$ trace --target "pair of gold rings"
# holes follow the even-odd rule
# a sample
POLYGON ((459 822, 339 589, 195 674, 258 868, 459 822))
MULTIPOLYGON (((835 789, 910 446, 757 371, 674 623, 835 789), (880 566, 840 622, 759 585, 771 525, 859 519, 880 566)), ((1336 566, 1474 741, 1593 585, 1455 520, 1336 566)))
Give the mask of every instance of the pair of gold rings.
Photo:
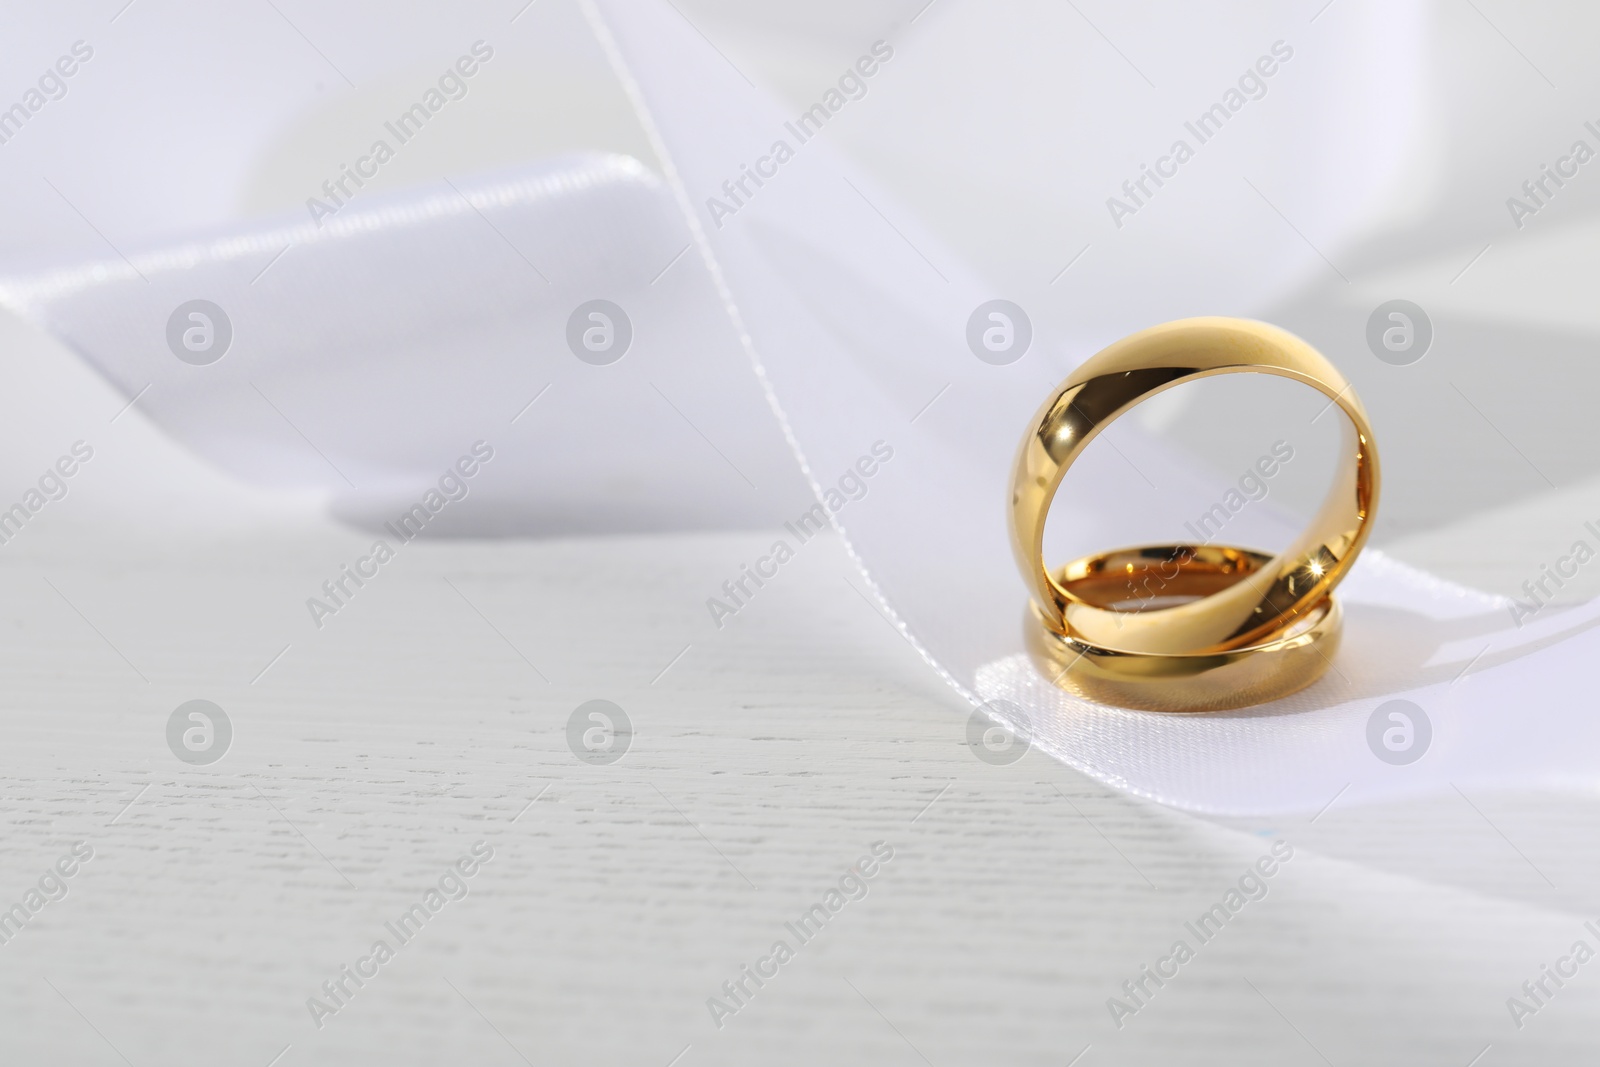
POLYGON ((1009 513, 1012 547, 1033 601, 1025 627, 1030 656, 1045 677, 1069 692, 1104 703, 1158 711, 1220 710, 1268 702, 1308 686, 1326 671, 1339 645, 1343 616, 1333 593, 1369 536, 1379 490, 1378 460, 1364 408, 1345 377, 1309 344, 1279 328, 1253 321, 1210 316, 1167 323, 1126 337, 1091 357, 1060 385, 1031 422, 1013 465, 1009 513), (1279 554, 1211 544, 1178 544, 1125 548, 1080 559, 1052 571, 1042 557, 1047 513, 1066 472, 1103 428, 1140 401, 1185 382, 1228 373, 1267 373, 1290 378, 1319 390, 1346 415, 1343 455, 1332 489, 1311 524, 1279 554))

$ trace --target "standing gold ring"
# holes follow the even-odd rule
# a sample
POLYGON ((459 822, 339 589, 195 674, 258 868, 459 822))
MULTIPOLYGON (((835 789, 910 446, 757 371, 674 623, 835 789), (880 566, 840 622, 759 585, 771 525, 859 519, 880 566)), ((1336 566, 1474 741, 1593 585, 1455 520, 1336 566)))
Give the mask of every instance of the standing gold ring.
MULTIPOLYGON (((1114 671, 1127 668, 1127 657, 1249 655, 1308 631, 1318 635, 1309 646, 1323 656, 1336 643, 1339 614, 1329 598, 1368 538, 1379 492, 1379 465, 1366 412, 1347 379, 1315 349, 1286 331, 1260 322, 1214 317, 1174 321, 1130 335, 1091 357, 1060 385, 1031 422, 1013 464, 1009 516, 1012 547, 1032 597, 1037 623, 1050 638, 1124 659, 1089 659, 1114 671), (1184 602, 1152 609, 1131 610, 1086 592, 1085 574, 1071 572, 1088 560, 1053 573, 1043 559, 1043 535, 1050 506, 1066 472, 1097 434, 1136 403, 1176 385, 1210 376, 1244 372, 1280 375, 1316 388, 1344 413, 1342 459, 1329 495, 1307 529, 1276 557, 1235 549, 1250 565, 1237 567, 1226 584, 1202 579, 1202 569, 1186 568, 1181 590, 1165 591, 1184 602)), ((1171 565, 1194 556, 1202 546, 1169 546, 1171 565)), ((1155 702, 1169 707, 1184 704, 1182 693, 1155 702)), ((1180 671, 1170 664, 1154 673, 1180 671)), ((1121 558, 1115 553, 1093 559, 1121 558)))

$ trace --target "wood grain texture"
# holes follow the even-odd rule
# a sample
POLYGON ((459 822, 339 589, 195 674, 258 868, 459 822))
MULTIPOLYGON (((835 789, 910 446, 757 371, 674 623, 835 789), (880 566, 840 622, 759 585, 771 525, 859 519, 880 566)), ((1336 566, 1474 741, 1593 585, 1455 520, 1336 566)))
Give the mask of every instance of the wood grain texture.
POLYGON ((1007 768, 980 763, 965 745, 966 713, 849 583, 856 578, 837 543, 817 540, 720 631, 703 599, 768 539, 760 535, 413 545, 318 632, 301 602, 363 538, 316 525, 158 545, 75 534, 22 547, 4 570, 7 751, 0 904, 19 898, 73 841, 90 841, 96 855, 0 953, 0 1061, 102 1064, 398 1064, 1071 1063, 1435 1063, 1533 1063, 1574 1062, 1593 1049, 1599 974, 1582 973, 1518 1032, 1504 1001, 1580 936, 1595 872, 1582 842, 1600 822, 1588 807, 1559 797, 1474 798, 1485 817, 1453 797, 1378 811, 1331 809, 1310 826, 1220 825, 1117 795, 1034 752, 1007 768), (1279 838, 1298 850, 1253 902, 1119 1030, 1105 1003, 1159 956, 1279 838), (305 1004, 477 841, 491 843, 495 858, 319 1030, 305 1004), (237 731, 230 753, 209 768, 180 764, 162 734, 172 708, 197 696, 224 706, 237 731), (624 707, 637 730, 630 751, 611 767, 583 765, 566 746, 566 721, 577 704, 602 696, 624 707), (785 931, 877 840, 895 857, 806 945, 785 931), (783 937, 796 955, 719 1029, 705 1002, 783 937))

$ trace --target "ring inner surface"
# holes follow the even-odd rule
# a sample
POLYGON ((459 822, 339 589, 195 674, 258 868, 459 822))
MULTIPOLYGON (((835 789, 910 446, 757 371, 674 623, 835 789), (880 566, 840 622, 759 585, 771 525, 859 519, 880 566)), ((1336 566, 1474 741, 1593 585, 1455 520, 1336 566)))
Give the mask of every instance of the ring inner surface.
POLYGON ((1231 587, 1270 564, 1274 557, 1265 552, 1240 547, 1209 545, 1143 546, 1088 556, 1062 566, 1053 577, 1056 583, 1080 602, 1111 611, 1127 614, 1161 610, 1200 599, 1231 587))

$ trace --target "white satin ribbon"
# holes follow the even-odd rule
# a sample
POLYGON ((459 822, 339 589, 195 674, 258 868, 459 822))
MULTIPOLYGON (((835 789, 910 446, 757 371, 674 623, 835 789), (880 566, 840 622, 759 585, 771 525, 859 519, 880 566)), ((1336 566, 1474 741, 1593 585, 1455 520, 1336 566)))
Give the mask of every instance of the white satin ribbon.
MULTIPOLYGON (((1247 313, 1324 263, 1301 243, 1251 240, 1263 208, 1223 160, 1256 159, 1258 181, 1320 205, 1319 234, 1355 227, 1381 189, 1415 113, 1416 87, 1394 53, 1416 37, 1406 18, 1373 35, 1357 16, 1295 53, 1348 122, 1335 129, 1272 110, 1292 89, 1292 63, 1226 144, 1207 145, 1150 207, 1207 197, 1193 229, 1103 221, 1065 301, 1042 278, 1024 294, 990 284, 819 136, 800 138, 795 115, 752 87, 679 13, 656 0, 585 0, 574 54, 598 41, 651 139, 664 176, 626 156, 587 153, 397 193, 366 193, 319 226, 307 216, 215 223, 197 238, 162 238, 170 223, 117 253, 72 251, 46 267, 13 259, 0 300, 60 335, 179 440, 259 483, 322 486, 345 518, 376 525, 475 439, 501 443, 494 471, 449 518, 456 532, 547 533, 783 523, 811 508, 789 453, 824 502, 875 448, 892 452, 848 505, 830 515, 885 611, 933 668, 972 704, 1002 700, 1021 708, 1037 746, 1102 781, 1173 805, 1213 812, 1283 812, 1471 782, 1594 786, 1593 729, 1577 708, 1594 612, 1548 615, 1519 631, 1502 601, 1463 590, 1369 552, 1342 588, 1349 629, 1336 669, 1310 690, 1274 705, 1217 716, 1159 716, 1088 705, 1043 684, 1020 655, 1024 594, 1005 539, 1003 488, 1015 440, 1043 393, 1075 363, 1126 330, 1189 313, 1247 313), (966 345, 967 316, 993 297, 1025 300, 1033 313, 1033 350, 1006 367, 980 361, 966 345), (237 347, 218 363, 197 369, 167 351, 166 319, 179 304, 198 297, 227 309, 237 347), (567 350, 568 319, 580 304, 599 297, 627 310, 635 346, 616 364, 597 368, 567 350), (1428 755, 1406 766, 1383 762, 1368 743, 1368 719, 1397 696, 1416 702, 1433 723, 1428 755)), ((1073 472, 1073 535, 1105 547, 1140 541, 1154 502, 1198 515, 1228 487, 1130 424, 1110 436, 1118 452, 1073 472)), ((1094 102, 1089 79, 1081 124, 1049 135, 1074 145, 1062 186, 1113 193, 1131 143, 1161 148, 1173 138, 1169 114, 1094 102)), ((921 53, 907 39, 860 43, 881 96, 938 50, 938 27, 921 53)), ((1228 532, 1249 544, 1285 535, 1290 521, 1260 506, 1228 532)))

